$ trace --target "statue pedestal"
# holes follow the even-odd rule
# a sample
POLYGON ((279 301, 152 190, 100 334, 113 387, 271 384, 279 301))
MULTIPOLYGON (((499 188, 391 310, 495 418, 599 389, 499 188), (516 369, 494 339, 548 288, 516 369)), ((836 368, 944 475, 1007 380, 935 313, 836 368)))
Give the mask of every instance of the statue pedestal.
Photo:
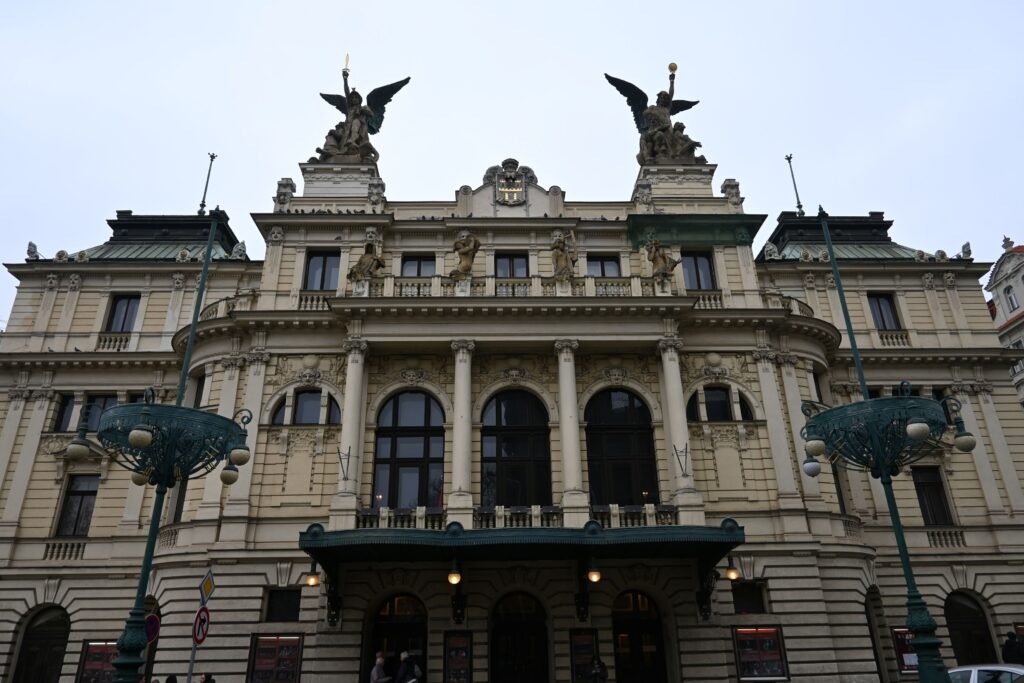
POLYGON ((463 279, 455 281, 454 286, 454 295, 457 297, 469 297, 471 294, 471 277, 467 277, 463 279))
POLYGON ((299 163, 304 180, 303 197, 347 198, 365 201, 368 197, 371 182, 380 181, 377 165, 371 162, 355 162, 349 163, 299 163))
POLYGON ((714 197, 712 185, 714 174, 717 166, 713 164, 677 164, 642 165, 634 186, 633 198, 639 213, 654 213, 654 206, 664 208, 673 206, 673 200, 694 199, 711 199, 713 203, 721 203, 725 200, 714 197))
POLYGON ((561 297, 572 296, 572 282, 569 280, 560 280, 555 282, 555 295, 561 297))
POLYGON ((671 278, 666 277, 662 278, 656 278, 654 282, 654 293, 656 297, 672 296, 671 282, 671 278))
POLYGON ((369 280, 358 280, 352 282, 352 296, 365 298, 369 297, 369 280))

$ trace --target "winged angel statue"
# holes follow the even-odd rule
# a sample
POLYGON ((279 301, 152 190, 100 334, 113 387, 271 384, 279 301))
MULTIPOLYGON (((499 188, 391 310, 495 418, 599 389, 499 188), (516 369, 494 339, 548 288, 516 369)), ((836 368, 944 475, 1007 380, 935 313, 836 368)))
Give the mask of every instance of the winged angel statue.
POLYGON ((318 156, 310 159, 310 163, 325 162, 377 161, 380 155, 370 142, 369 135, 378 133, 383 123, 386 105, 391 102, 394 95, 410 81, 410 77, 372 90, 367 97, 365 107, 361 95, 354 89, 350 89, 348 82, 349 70, 343 68, 344 96, 321 93, 321 97, 347 117, 327 134, 323 147, 317 149, 318 156))
POLYGON ((671 163, 705 164, 707 160, 702 156, 696 156, 696 149, 702 145, 685 134, 685 126, 680 121, 672 125, 671 116, 689 109, 696 105, 699 101, 674 100, 675 64, 670 64, 670 89, 657 94, 656 103, 649 106, 648 96, 636 86, 621 79, 604 74, 609 83, 625 97, 632 112, 636 126, 641 135, 640 148, 637 159, 641 165, 671 163))

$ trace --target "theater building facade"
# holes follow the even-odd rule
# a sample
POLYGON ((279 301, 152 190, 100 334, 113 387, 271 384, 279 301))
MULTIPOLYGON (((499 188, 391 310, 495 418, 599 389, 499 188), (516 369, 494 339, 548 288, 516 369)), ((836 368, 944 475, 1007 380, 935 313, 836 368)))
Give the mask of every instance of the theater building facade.
MULTIPOLYGON (((636 183, 608 202, 577 202, 511 158, 445 200, 389 202, 379 165, 367 160, 301 163, 302 191, 287 177, 278 183, 272 211, 251 215, 267 245, 263 261, 249 260, 221 212, 184 404, 228 416, 248 407, 251 460, 231 487, 213 474, 177 484, 168 494, 146 604, 163 624, 147 655, 150 675, 185 674, 202 577, 213 570, 210 634, 198 649, 196 670, 214 673, 218 681, 368 681, 377 651, 392 671, 402 650, 412 653, 428 682, 583 682, 596 655, 617 682, 781 680, 869 682, 915 680, 905 625, 904 586, 882 488, 864 472, 826 467, 818 479, 803 474, 802 401, 858 401, 851 355, 818 219, 783 211, 774 222, 745 212, 737 181, 714 182, 715 165, 696 159, 641 165, 636 183), (755 254, 751 244, 761 230, 771 231, 766 248, 755 254)), ((133 596, 155 491, 135 484, 100 448, 86 458, 68 458, 66 448, 81 420, 92 438, 102 409, 154 391, 158 401, 173 402, 211 216, 155 216, 118 210, 108 233, 82 225, 83 246, 5 266, 20 283, 0 348, 0 678, 16 682, 102 680, 133 596)), ((1020 355, 999 345, 978 280, 990 265, 899 245, 897 228, 879 212, 829 219, 872 395, 890 395, 904 379, 925 396, 956 396, 979 445, 971 454, 943 447, 898 475, 895 486, 919 583, 937 622, 947 664, 998 659, 997 636, 1023 623, 1024 418, 1006 370, 1020 355)))

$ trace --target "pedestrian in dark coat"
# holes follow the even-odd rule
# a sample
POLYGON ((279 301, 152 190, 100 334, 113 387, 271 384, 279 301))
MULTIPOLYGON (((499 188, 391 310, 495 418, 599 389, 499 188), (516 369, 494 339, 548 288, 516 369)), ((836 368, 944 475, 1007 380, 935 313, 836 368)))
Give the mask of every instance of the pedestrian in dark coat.
POLYGON ((607 667, 599 657, 595 655, 592 659, 591 669, 588 673, 587 683, 607 683, 608 676, 607 667))
POLYGON ((415 658, 405 651, 400 654, 401 663, 395 678, 395 683, 425 683, 422 671, 415 661, 415 658))
POLYGON ((1002 646, 1002 656, 1004 663, 1024 665, 1024 643, 1022 643, 1015 632, 1008 632, 1006 635, 1006 640, 1002 646))

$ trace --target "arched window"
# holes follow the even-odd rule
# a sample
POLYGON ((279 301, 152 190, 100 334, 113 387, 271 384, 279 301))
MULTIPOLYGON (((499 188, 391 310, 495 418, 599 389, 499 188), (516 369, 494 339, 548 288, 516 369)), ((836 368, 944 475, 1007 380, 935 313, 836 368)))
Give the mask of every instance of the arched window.
POLYGON ((754 414, 749 402, 744 396, 732 387, 725 385, 707 385, 693 393, 687 404, 687 420, 692 421, 703 421, 699 407, 700 395, 703 391, 705 413, 709 422, 724 421, 732 421, 736 419, 736 407, 738 407, 739 419, 743 421, 754 421, 754 414))
POLYGON ((511 390, 499 393, 486 404, 482 417, 482 485, 481 502, 484 507, 503 506, 551 505, 551 487, 548 414, 540 400, 528 391, 511 390))
POLYGON ((1006 299, 1009 311, 1013 311, 1017 309, 1019 305, 1015 295, 1014 290, 1012 286, 1008 286, 1004 288, 1004 295, 1006 299))
POLYGON ((627 591, 620 594, 613 603, 613 641, 617 680, 625 682, 665 683, 667 679, 661 619, 657 607, 646 594, 635 591, 627 591))
POLYGON ((282 397, 279 402, 273 413, 271 421, 271 425, 284 425, 285 421, 286 401, 284 397, 282 397))
POLYGON ((340 406, 333 396, 329 395, 328 396, 327 424, 332 425, 336 425, 341 424, 341 410, 340 406))
POLYGON ((383 603, 371 623, 369 631, 371 637, 363 641, 368 646, 364 653, 364 674, 359 680, 369 680, 377 652, 383 652, 385 661, 385 672, 392 678, 396 677, 402 652, 409 652, 425 675, 427 666, 427 611, 420 599, 408 594, 399 594, 393 596, 383 603))
MULTIPOLYGON (((321 424, 321 406, 322 392, 318 390, 301 390, 294 393, 292 397, 291 425, 314 425, 321 424)), ((341 408, 337 401, 331 394, 327 392, 327 407, 324 424, 333 425, 341 424, 341 408)), ((287 398, 282 396, 272 413, 270 425, 285 425, 287 414, 287 398)))
POLYGON ((549 680, 548 633, 545 609, 535 598, 527 593, 518 592, 506 595, 495 605, 492 615, 492 625, 489 680, 493 683, 518 683, 528 681, 532 683, 545 683, 549 680))
POLYGON ((623 389, 609 389, 592 396, 585 409, 588 470, 592 504, 603 505, 613 504, 630 505, 658 502, 658 486, 654 453, 653 431, 650 410, 637 395, 623 389))
POLYGON ((30 618, 26 623, 18 650, 16 668, 11 683, 58 683, 61 677, 61 673, 70 631, 70 620, 68 614, 62 607, 55 606, 42 609, 30 618))
POLYGON ((444 461, 444 441, 443 414, 440 404, 432 397, 422 391, 409 391, 395 395, 386 402, 378 414, 377 423, 374 478, 374 507, 411 508, 420 506, 439 507, 443 506, 444 461))
POLYGON ((964 666, 998 661, 990 626, 983 607, 973 596, 963 591, 955 591, 950 593, 945 602, 944 611, 951 646, 958 665, 964 666))

